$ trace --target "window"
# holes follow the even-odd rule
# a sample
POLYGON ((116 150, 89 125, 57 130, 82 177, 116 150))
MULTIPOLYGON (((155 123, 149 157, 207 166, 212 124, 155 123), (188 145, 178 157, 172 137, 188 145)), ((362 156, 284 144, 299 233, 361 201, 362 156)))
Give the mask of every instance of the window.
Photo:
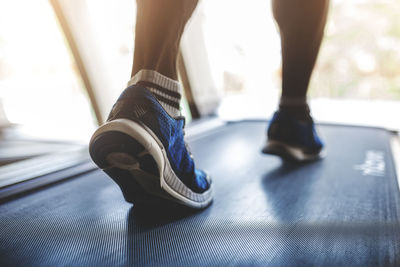
MULTIPOLYGON (((400 129, 400 122, 394 114, 400 114, 400 52, 400 24, 398 17, 400 10, 400 2, 364 0, 352 1, 332 0, 325 36, 310 87, 311 104, 314 117, 321 121, 374 125, 396 129, 400 129)), ((227 118, 250 117, 265 118, 272 114, 277 105, 280 92, 280 50, 279 35, 272 16, 270 1, 258 0, 250 1, 236 1, 224 0, 216 1, 204 0, 201 12, 206 43, 213 75, 218 87, 225 97, 219 110, 220 115, 227 118)))
POLYGON ((24 135, 44 139, 77 140, 86 142, 95 127, 95 123, 86 93, 67 43, 49 2, 45 0, 32 1, 26 0, 9 0, 0 2, 0 95, 8 120, 12 123, 20 125, 20 130, 24 135))

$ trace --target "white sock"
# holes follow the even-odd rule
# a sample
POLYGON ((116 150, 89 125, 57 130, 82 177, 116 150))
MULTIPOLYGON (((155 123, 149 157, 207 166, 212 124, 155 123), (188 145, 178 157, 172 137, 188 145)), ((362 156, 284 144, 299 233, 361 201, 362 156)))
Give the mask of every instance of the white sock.
POLYGON ((180 107, 180 102, 182 89, 180 83, 177 81, 167 77, 153 70, 146 70, 142 69, 128 82, 128 86, 136 84, 140 84, 150 91, 159 102, 165 110, 170 116, 175 118, 181 116, 180 107))

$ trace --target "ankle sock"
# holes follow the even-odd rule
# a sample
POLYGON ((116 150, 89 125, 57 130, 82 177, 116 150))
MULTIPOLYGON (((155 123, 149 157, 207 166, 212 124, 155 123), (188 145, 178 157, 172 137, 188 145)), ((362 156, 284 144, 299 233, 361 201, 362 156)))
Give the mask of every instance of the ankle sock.
POLYGON ((132 85, 138 84, 143 86, 150 91, 159 102, 167 113, 172 117, 176 118, 181 116, 180 107, 180 102, 182 89, 180 83, 177 81, 169 78, 155 71, 151 70, 140 70, 136 75, 132 77, 128 83, 128 87, 132 85))
POLYGON ((311 119, 309 106, 308 106, 306 97, 297 97, 293 98, 285 97, 281 97, 279 105, 279 110, 287 113, 291 115, 297 119, 303 121, 307 121, 311 119))

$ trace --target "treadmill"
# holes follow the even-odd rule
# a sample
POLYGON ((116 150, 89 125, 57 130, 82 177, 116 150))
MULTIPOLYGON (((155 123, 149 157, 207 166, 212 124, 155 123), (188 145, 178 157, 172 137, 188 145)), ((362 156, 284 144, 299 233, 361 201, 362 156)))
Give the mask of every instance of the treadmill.
POLYGON ((398 140, 398 134, 381 128, 327 124, 317 124, 318 131, 327 145, 327 154, 324 159, 306 164, 299 164, 261 153, 267 121, 257 120, 223 121, 215 117, 192 123, 187 129, 187 139, 198 166, 208 171, 213 179, 215 194, 213 203, 206 210, 194 211, 174 206, 152 206, 141 208, 125 202, 120 189, 107 175, 93 165, 86 154, 81 159, 84 164, 73 164, 55 171, 39 175, 25 182, 19 182, 0 188, 0 266, 229 266, 311 266, 353 265, 364 266, 400 266, 400 195, 396 161, 399 151, 394 151, 393 140, 398 140), (20 186, 33 181, 51 181, 53 176, 57 177, 51 184, 39 183, 28 190, 17 190, 20 186))
MULTIPOLYGON (((317 124, 317 128, 326 145, 327 153, 325 159, 305 164, 298 164, 260 153, 265 137, 266 120, 253 120, 223 121, 215 116, 192 122, 186 129, 186 135, 197 165, 212 176, 215 194, 213 203, 206 210, 194 211, 171 205, 137 207, 125 201, 118 186, 90 160, 86 146, 70 143, 48 142, 15 138, 15 134, 0 132, 0 267, 36 266, 288 266, 400 266, 400 198, 398 165, 400 154, 398 133, 380 128, 330 124, 317 124)), ((102 111, 96 102, 107 103, 105 95, 102 100, 98 93, 109 84, 99 71, 106 60, 102 61, 92 38, 90 14, 86 1, 52 1, 51 5, 64 33, 99 123, 102 111)), ((207 62, 185 62, 183 57, 208 58, 202 53, 191 54, 191 48, 205 45, 198 31, 192 41, 185 37, 178 60, 178 67, 192 116, 201 115, 218 101, 208 98, 216 94, 208 83, 207 62), (200 78, 190 79, 194 72, 200 78), (201 90, 206 91, 202 97, 198 95, 201 90)))

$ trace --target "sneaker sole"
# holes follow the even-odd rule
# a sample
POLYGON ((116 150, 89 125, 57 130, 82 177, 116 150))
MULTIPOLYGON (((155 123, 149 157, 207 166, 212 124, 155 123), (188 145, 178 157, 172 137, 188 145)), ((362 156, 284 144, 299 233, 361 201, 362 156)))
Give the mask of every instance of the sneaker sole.
POLYGON ((301 148, 290 146, 284 143, 278 141, 272 140, 268 140, 265 146, 262 151, 265 154, 277 155, 284 159, 297 161, 300 162, 313 161, 321 159, 325 156, 325 152, 323 150, 316 154, 307 154, 303 152, 301 148))
MULTIPOLYGON (((212 202, 212 183, 208 190, 202 193, 198 193, 194 192, 183 183, 176 175, 173 170, 167 157, 165 149, 161 142, 150 129, 141 123, 125 119, 116 119, 103 125, 96 130, 90 141, 89 150, 92 160, 119 185, 126 201, 135 204, 143 204, 156 203, 163 200, 173 201, 186 206, 197 209, 201 209, 206 207, 212 202)), ((210 177, 206 178, 210 181, 210 177)))

